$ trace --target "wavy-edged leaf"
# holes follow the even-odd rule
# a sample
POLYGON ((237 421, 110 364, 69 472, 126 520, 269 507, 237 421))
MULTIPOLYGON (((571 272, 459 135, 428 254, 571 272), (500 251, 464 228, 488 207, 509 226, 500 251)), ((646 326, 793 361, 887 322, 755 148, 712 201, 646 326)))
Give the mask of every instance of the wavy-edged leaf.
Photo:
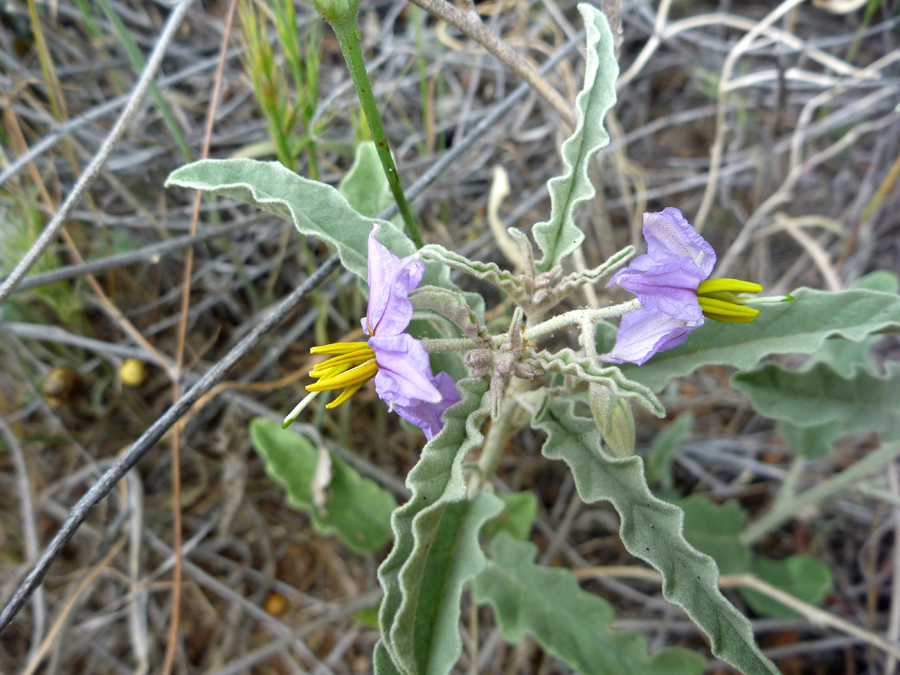
POLYGON ((290 430, 282 430, 280 423, 261 417, 253 419, 250 425, 250 437, 253 446, 265 460, 267 473, 286 490, 288 504, 309 514, 312 523, 317 532, 325 535, 338 534, 350 549, 360 552, 377 550, 391 538, 390 517, 396 506, 393 496, 370 480, 362 477, 336 454, 331 452, 332 475, 324 505, 320 510, 313 502, 312 484, 318 461, 317 447, 305 437, 290 430))
POLYGON ((527 635, 533 636, 544 650, 558 657, 579 673, 587 675, 698 675, 703 672, 704 658, 683 648, 668 647, 649 656, 644 636, 638 633, 612 630, 610 626, 615 617, 613 608, 605 600, 581 589, 569 570, 539 566, 534 561, 538 549, 533 544, 516 540, 506 533, 500 533, 488 546, 488 565, 473 581, 473 596, 478 604, 490 603, 505 637, 512 642, 518 642, 527 635))
POLYGON ((671 378, 689 374, 701 366, 717 364, 746 369, 754 367, 762 357, 771 354, 789 353, 810 354, 818 350, 828 338, 839 336, 856 343, 872 334, 900 331, 900 296, 866 289, 831 292, 802 288, 793 293, 794 301, 765 307, 752 324, 724 323, 709 321, 692 333, 686 343, 674 349, 659 353, 642 366, 622 365, 623 372, 631 379, 659 392, 671 378))
POLYGON ((547 458, 565 461, 571 469, 579 495, 587 504, 606 499, 613 504, 621 518, 620 534, 627 551, 655 567, 663 577, 663 594, 666 599, 683 608, 710 638, 713 654, 740 669, 745 675, 778 674, 778 670, 761 652, 755 642, 749 621, 724 598, 718 587, 718 570, 712 558, 694 549, 685 539, 683 533, 683 512, 678 508, 653 496, 646 483, 640 457, 612 458, 601 450, 598 430, 592 420, 574 415, 572 401, 552 401, 543 391, 537 394, 536 412, 531 424, 549 434, 542 451, 547 458))
POLYGON ((758 412, 771 418, 790 421, 795 426, 810 427, 828 423, 839 424, 843 435, 859 431, 883 431, 885 442, 900 440, 900 364, 893 362, 888 367, 886 376, 882 377, 858 370, 853 378, 843 378, 825 364, 818 364, 807 372, 798 372, 786 370, 774 364, 768 364, 754 371, 736 374, 732 379, 732 385, 745 394, 758 412))
POLYGON ((616 100, 615 84, 619 71, 614 52, 613 38, 606 19, 599 9, 582 2, 578 7, 585 25, 587 42, 584 85, 576 100, 576 128, 572 136, 562 145, 561 153, 565 168, 564 174, 549 180, 548 187, 551 199, 551 215, 549 220, 536 224, 533 229, 533 237, 545 255, 537 265, 538 272, 547 272, 578 247, 584 239, 584 235, 574 222, 574 216, 580 205, 594 197, 595 190, 589 179, 588 167, 597 152, 608 144, 609 136, 603 126, 603 119, 616 100))
MULTIPOLYGON (((830 569, 822 560, 807 555, 795 555, 782 560, 776 560, 762 556, 757 557, 753 566, 753 573, 760 579, 810 604, 816 605, 822 602, 830 592, 833 586, 833 576, 830 569)), ((740 593, 749 606, 758 614, 782 618, 796 618, 798 613, 766 595, 751 588, 741 588, 740 593)))
POLYGON ((451 503, 445 508, 433 537, 421 540, 401 572, 401 584, 404 589, 404 600, 397 614, 391 632, 391 640, 402 670, 412 674, 443 675, 449 672, 459 658, 462 644, 459 635, 460 601, 463 584, 477 575, 485 566, 485 557, 480 546, 478 536, 483 525, 502 510, 503 504, 493 493, 482 491, 469 500, 451 503))
POLYGON ((536 356, 547 371, 571 376, 586 383, 598 384, 608 388, 619 395, 634 400, 647 410, 660 418, 665 417, 665 409, 652 391, 643 385, 626 378, 618 366, 601 367, 594 359, 581 357, 568 347, 555 353, 541 351, 536 356))
POLYGON ((496 263, 488 262, 473 261, 458 253, 449 250, 442 246, 435 244, 429 244, 420 249, 419 253, 422 259, 435 261, 496 286, 502 290, 519 305, 527 304, 530 300, 530 293, 521 277, 508 270, 501 269, 496 263))
MULTIPOLYGON (((293 222, 302 235, 318 237, 336 247, 344 267, 365 281, 367 277, 367 241, 374 224, 381 224, 378 240, 399 258, 411 255, 417 250, 410 238, 392 223, 363 215, 354 210, 338 190, 329 185, 302 177, 277 162, 265 162, 244 158, 202 160, 180 167, 171 173, 165 184, 199 190, 239 200, 293 222)), ((430 261, 426 263, 426 272, 422 283, 456 290, 450 279, 448 267, 430 261)), ((467 299, 479 315, 483 315, 484 308, 483 299, 475 294, 466 294, 467 299)))
MULTIPOLYGON (((419 673, 415 648, 415 625, 408 618, 416 616, 430 549, 435 543, 444 517, 452 505, 466 502, 467 492, 462 467, 464 457, 483 440, 480 428, 490 411, 484 396, 489 386, 483 379, 465 379, 456 384, 463 399, 444 413, 445 426, 423 449, 420 460, 410 472, 406 482, 412 493, 409 501, 394 512, 391 523, 395 539, 394 548, 379 568, 378 576, 385 593, 380 612, 382 643, 395 667, 406 673, 419 673)), ((433 647, 442 662, 452 666, 462 649, 456 623, 447 631, 453 611, 458 616, 459 602, 442 604, 440 610, 447 613, 440 623, 446 630, 438 637, 439 645, 433 647)))

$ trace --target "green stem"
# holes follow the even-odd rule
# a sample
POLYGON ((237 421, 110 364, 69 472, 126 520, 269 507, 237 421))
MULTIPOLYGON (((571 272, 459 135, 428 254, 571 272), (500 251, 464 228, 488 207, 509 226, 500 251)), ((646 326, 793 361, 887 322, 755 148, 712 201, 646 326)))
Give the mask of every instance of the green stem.
POLYGON ((403 191, 387 142, 361 51, 355 16, 336 20, 331 24, 337 37, 361 105, 377 148, 378 155, 384 169, 397 206, 411 237, 417 248, 422 248, 424 244, 422 240, 403 191))

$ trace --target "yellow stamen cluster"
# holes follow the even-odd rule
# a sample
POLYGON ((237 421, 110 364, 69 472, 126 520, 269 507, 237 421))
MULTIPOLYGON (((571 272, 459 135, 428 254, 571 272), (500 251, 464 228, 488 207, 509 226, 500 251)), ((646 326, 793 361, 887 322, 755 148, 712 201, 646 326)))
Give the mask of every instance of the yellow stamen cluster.
POLYGON ((308 374, 319 381, 305 387, 310 392, 344 389, 337 398, 326 405, 327 409, 332 409, 344 403, 378 372, 375 353, 366 342, 342 342, 311 348, 311 354, 331 354, 336 355, 315 367, 308 374))
POLYGON ((760 284, 733 279, 714 279, 701 282, 697 288, 698 301, 705 317, 717 321, 736 323, 750 323, 759 313, 758 309, 746 306, 752 295, 762 292, 763 288, 760 284))

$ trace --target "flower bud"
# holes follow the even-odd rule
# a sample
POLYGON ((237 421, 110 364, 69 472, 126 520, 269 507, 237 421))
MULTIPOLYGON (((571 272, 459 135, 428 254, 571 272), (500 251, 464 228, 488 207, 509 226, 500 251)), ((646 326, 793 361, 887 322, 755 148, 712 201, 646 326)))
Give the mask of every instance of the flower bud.
POLYGON ((604 441, 611 454, 618 458, 628 457, 634 454, 636 432, 634 419, 630 404, 625 398, 618 396, 606 387, 592 383, 589 387, 589 399, 594 418, 599 428, 604 441))
POLYGON ((330 24, 350 20, 355 21, 361 5, 361 0, 310 0, 317 12, 330 24))

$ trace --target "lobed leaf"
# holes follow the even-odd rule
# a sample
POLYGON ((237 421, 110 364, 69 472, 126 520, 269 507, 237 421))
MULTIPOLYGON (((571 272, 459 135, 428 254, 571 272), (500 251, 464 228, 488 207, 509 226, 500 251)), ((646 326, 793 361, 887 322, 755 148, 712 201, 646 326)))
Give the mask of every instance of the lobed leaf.
POLYGON ((579 673, 586 675, 701 675, 705 660, 697 654, 682 648, 668 647, 648 656, 645 637, 639 633, 610 630, 615 616, 613 608, 605 600, 581 589, 569 570, 539 566, 533 562, 538 549, 529 542, 518 541, 506 533, 500 533, 489 545, 487 566, 475 579, 472 590, 475 601, 480 604, 491 604, 504 635, 510 642, 518 642, 527 635, 533 635, 544 650, 558 657, 579 673))
POLYGON ((750 622, 727 601, 718 588, 718 570, 712 558, 696 550, 686 541, 683 533, 684 515, 680 509, 653 496, 646 483, 641 458, 612 458, 602 451, 598 431, 592 420, 574 415, 572 401, 553 402, 544 392, 539 391, 533 425, 549 434, 542 451, 546 458, 564 460, 572 471, 578 493, 587 504, 606 499, 613 504, 621 518, 620 534, 627 551, 655 567, 663 577, 663 594, 666 599, 683 608, 709 637, 713 654, 729 662, 747 675, 777 674, 778 670, 761 652, 755 643, 750 622))
POLYGON ((580 205, 594 197, 595 190, 589 179, 588 168, 596 153, 609 143, 609 136, 603 126, 603 119, 616 100, 615 84, 619 71, 614 52, 613 37, 605 17, 599 9, 582 2, 578 7, 584 21, 587 37, 584 86, 576 99, 577 122, 575 132, 562 146, 561 153, 565 168, 564 174, 549 181, 548 185, 551 201, 550 220, 536 224, 533 229, 533 237, 545 255, 537 265, 538 272, 547 272, 578 247, 584 239, 583 232, 574 224, 574 216, 580 205))
POLYGON ((337 534, 350 549, 359 552, 377 550, 391 538, 390 517, 397 504, 392 495, 379 487, 371 480, 362 477, 336 454, 331 452, 332 476, 324 506, 320 509, 315 506, 311 488, 318 461, 317 447, 305 437, 290 430, 282 430, 280 423, 258 416, 250 423, 250 437, 253 446, 265 460, 267 473, 286 490, 288 505, 308 513, 316 531, 324 535, 337 534))
POLYGON ((499 512, 502 505, 495 497, 478 497, 469 504, 462 466, 467 454, 483 441, 480 428, 490 411, 485 395, 489 385, 482 379, 465 379, 456 384, 463 399, 444 413, 445 427, 424 447, 420 460, 410 472, 406 482, 412 494, 408 502, 394 512, 391 521, 395 539, 394 548, 379 568, 378 576, 385 593, 380 612, 381 644, 395 669, 403 673, 447 673, 458 658, 462 648, 458 628, 460 587, 465 578, 475 574, 485 564, 476 539, 480 524, 499 512), (453 560, 444 548, 445 541, 456 541, 460 559, 453 560))
POLYGON ((671 378, 687 375, 702 366, 715 364, 747 369, 754 367, 765 355, 787 353, 810 354, 820 349, 827 339, 839 336, 856 343, 874 334, 900 331, 900 296, 866 289, 831 292, 802 288, 793 293, 794 301, 764 308, 752 324, 736 324, 708 321, 699 329, 693 332, 686 343, 674 349, 659 353, 642 366, 623 364, 622 369, 630 379, 643 384, 655 391, 660 391, 671 378))

